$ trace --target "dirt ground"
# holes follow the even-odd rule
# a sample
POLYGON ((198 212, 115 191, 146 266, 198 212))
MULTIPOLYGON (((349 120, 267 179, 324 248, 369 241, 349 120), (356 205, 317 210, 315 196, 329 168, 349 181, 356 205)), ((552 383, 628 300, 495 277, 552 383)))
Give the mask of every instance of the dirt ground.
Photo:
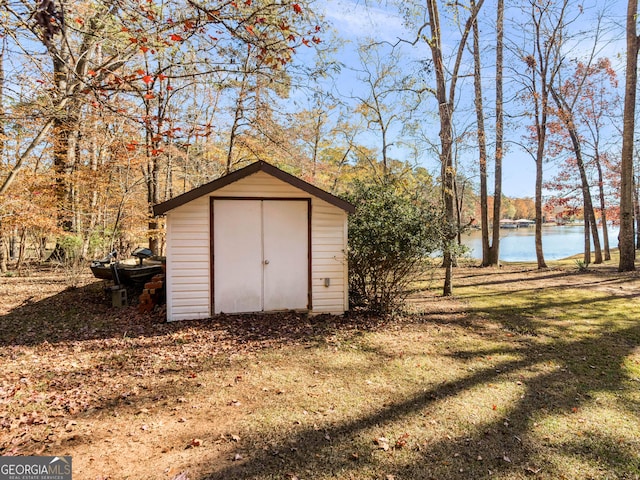
MULTIPOLYGON (((243 442, 251 435, 252 424, 246 419, 270 405, 276 413, 295 384, 325 372, 297 366, 298 379, 281 379, 275 373, 294 358, 307 358, 315 348, 340 350, 364 332, 393 331, 403 320, 360 315, 308 317, 292 313, 273 316, 221 316, 205 321, 164 323, 164 309, 158 308, 151 314, 139 314, 136 307, 112 308, 102 283, 85 274, 73 280, 77 285, 69 288, 69 275, 62 269, 35 267, 0 279, 0 455, 72 455, 74 464, 74 479, 181 479, 216 478, 211 466, 220 472, 244 460, 243 442)), ((584 272, 570 267, 538 270, 529 265, 512 265, 496 269, 460 268, 455 271, 455 286, 499 285, 506 296, 510 291, 566 287, 599 291, 615 296, 638 296, 640 281, 639 273, 619 274, 612 265, 584 272)), ((428 289, 412 294, 409 309, 435 321, 449 322, 467 316, 466 303, 455 296, 447 298, 439 297, 439 280, 431 278, 428 289)), ((329 409, 301 413, 301 418, 290 423, 293 430, 312 416, 327 417, 329 409)), ((251 441, 269 451, 269 438, 251 441)), ((298 479, 298 474, 285 472, 281 478, 298 479)), ((262 415, 260 422, 272 421, 262 415)))
MULTIPOLYGON (((201 456, 206 441, 208 454, 223 463, 233 459, 240 419, 247 414, 245 408, 228 408, 259 401, 251 390, 242 392, 244 363, 261 351, 310 344, 325 336, 343 336, 362 328, 374 328, 379 320, 361 317, 352 322, 339 317, 321 316, 313 318, 291 314, 260 316, 221 316, 205 321, 166 323, 164 308, 157 308, 150 314, 139 314, 135 305, 123 308, 113 308, 103 283, 88 275, 73 278, 74 287, 68 287, 69 277, 62 268, 33 267, 0 280, 0 455, 73 455, 75 478, 108 479, 131 478, 172 478, 180 474, 193 456, 201 456), (166 466, 160 471, 154 470, 161 464, 166 466)), ((259 394, 279 395, 277 387, 272 392, 265 386, 259 394)), ((190 468, 191 475, 198 475, 198 469, 190 468)), ((128 294, 135 304, 135 291, 128 294)))

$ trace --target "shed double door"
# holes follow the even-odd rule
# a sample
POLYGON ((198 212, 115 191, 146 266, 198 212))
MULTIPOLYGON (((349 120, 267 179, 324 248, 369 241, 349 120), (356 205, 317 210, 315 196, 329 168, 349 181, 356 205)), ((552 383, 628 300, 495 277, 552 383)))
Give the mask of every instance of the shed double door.
POLYGON ((219 199, 213 199, 213 249, 214 313, 236 313, 287 310, 305 310, 309 308, 309 203, 308 199, 277 200, 219 199))

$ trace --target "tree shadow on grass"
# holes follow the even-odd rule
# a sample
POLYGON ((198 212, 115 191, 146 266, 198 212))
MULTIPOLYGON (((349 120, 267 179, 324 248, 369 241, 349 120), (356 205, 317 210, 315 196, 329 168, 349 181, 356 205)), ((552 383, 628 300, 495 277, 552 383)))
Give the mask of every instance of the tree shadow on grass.
MULTIPOLYGON (((418 384, 414 396, 383 406, 375 413, 319 429, 307 428, 280 441, 265 450, 258 431, 243 444, 244 460, 217 467, 211 464, 208 479, 339 478, 368 478, 365 472, 374 472, 372 478, 380 478, 381 472, 397 479, 428 479, 493 478, 496 474, 513 478, 588 478, 634 478, 639 467, 632 448, 616 439, 608 418, 602 418, 600 438, 577 432, 570 441, 541 438, 536 422, 553 417, 554 421, 577 425, 581 409, 589 407, 594 397, 602 393, 618 396, 628 388, 628 378, 620 365, 640 344, 640 325, 614 329, 609 325, 594 328, 590 335, 574 340, 569 336, 538 344, 518 343, 491 350, 513 358, 472 373, 463 378, 422 389, 418 384), (401 424, 435 409, 439 403, 470 392, 479 387, 506 381, 515 382, 522 374, 550 364, 558 364, 560 368, 543 370, 522 381, 523 394, 491 422, 467 426, 466 431, 434 440, 412 439, 411 452, 382 451, 373 446, 371 430, 395 430, 394 424, 401 424), (589 363, 594 354, 602 357, 595 371, 589 363), (587 465, 591 471, 583 476, 578 469, 587 465)), ((451 351, 452 357, 483 358, 487 351, 451 351)), ((625 412, 638 419, 640 405, 626 403, 625 412)), ((490 409, 490 405, 480 407, 490 409)))
MULTIPOLYGON (((244 435, 241 444, 244 460, 204 466, 210 479, 293 478, 289 473, 302 478, 347 478, 352 474, 366 479, 368 471, 377 476, 381 471, 396 478, 429 479, 488 478, 498 473, 515 479, 535 474, 557 479, 563 472, 563 464, 548 461, 550 452, 560 458, 589 464, 610 478, 634 478, 633 450, 606 431, 607 418, 602 418, 603 428, 598 439, 591 435, 558 442, 541 440, 535 426, 538 419, 553 416, 569 423, 600 391, 616 397, 626 392, 628 379, 620 364, 640 345, 640 325, 622 327, 606 323, 581 336, 563 335, 541 343, 519 340, 487 350, 451 349, 449 355, 454 359, 476 359, 490 355, 503 355, 508 359, 474 371, 461 378, 438 384, 416 385, 414 395, 382 404, 376 412, 359 416, 354 412, 350 419, 317 428, 303 426, 293 434, 269 433, 275 440, 266 450, 262 432, 244 435), (442 403, 493 383, 516 381, 522 372, 532 370, 542 364, 559 364, 562 368, 541 371, 522 383, 523 395, 489 422, 465 425, 464 431, 433 439, 410 437, 410 444, 396 449, 392 438, 389 452, 373 446, 371 431, 387 429, 434 410, 442 403), (590 358, 595 355, 602 357, 597 364, 607 366, 591 369, 590 358)), ((245 343, 260 348, 294 343, 325 342, 326 336, 346 331, 353 333, 382 327, 381 319, 356 317, 344 320, 335 317, 307 318, 292 313, 281 317, 266 316, 221 317, 199 322, 161 323, 157 318, 138 315, 130 309, 113 310, 104 304, 101 291, 92 291, 90 286, 19 307, 0 319, 0 345, 5 346, 133 337, 153 338, 161 348, 163 342, 199 342, 197 333, 211 334, 210 340, 229 341, 230 348, 241 348, 245 343)), ((406 322, 454 324, 470 331, 482 328, 480 314, 506 324, 510 314, 499 306, 451 317, 444 310, 441 315, 410 317, 406 322)), ((623 405, 626 413, 637 418, 640 406, 630 400, 623 405)), ((132 400, 134 408, 152 401, 156 395, 151 393, 132 400)), ((104 398, 103 409, 119 406, 119 399, 104 398)), ((131 345, 132 354, 146 355, 135 343, 131 345)), ((123 365, 135 364, 136 357, 123 359, 123 365)), ((561 308, 564 301, 559 297, 554 307, 561 308)), ((606 304, 607 298, 599 297, 596 301, 606 304)), ((96 348, 112 348, 113 342, 96 348)))

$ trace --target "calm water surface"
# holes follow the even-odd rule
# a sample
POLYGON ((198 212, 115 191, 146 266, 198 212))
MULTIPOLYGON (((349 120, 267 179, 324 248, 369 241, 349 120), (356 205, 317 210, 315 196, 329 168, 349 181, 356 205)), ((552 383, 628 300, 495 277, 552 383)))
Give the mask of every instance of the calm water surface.
MULTIPOLYGON (((584 226, 548 226, 543 228, 543 237, 542 241, 545 260, 557 260, 584 252, 584 226)), ((536 261, 535 246, 535 233, 534 228, 520 228, 518 229, 501 229, 500 252, 500 259, 504 261, 536 261)), ((468 234, 464 234, 462 240, 464 245, 471 249, 470 258, 482 258, 481 232, 474 230, 468 234)), ((618 227, 610 227, 608 231, 610 248, 618 248, 618 227)), ((602 245, 602 232, 600 232, 600 240, 602 245)))

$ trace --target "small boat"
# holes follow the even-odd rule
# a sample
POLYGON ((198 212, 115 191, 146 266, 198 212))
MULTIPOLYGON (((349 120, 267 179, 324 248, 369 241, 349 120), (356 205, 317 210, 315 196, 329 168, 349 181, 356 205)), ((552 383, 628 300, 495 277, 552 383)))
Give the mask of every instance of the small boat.
POLYGON ((500 228, 505 229, 516 229, 518 228, 518 224, 514 221, 509 219, 503 219, 499 221, 500 225, 500 228))
POLYGON ((117 253, 115 250, 102 259, 91 262, 90 268, 95 278, 105 280, 112 280, 116 285, 125 284, 143 284, 148 281, 155 275, 164 273, 163 262, 158 260, 151 260, 152 253, 149 249, 143 248, 139 248, 133 251, 131 255, 137 259, 135 263, 120 262, 116 260, 117 253))

